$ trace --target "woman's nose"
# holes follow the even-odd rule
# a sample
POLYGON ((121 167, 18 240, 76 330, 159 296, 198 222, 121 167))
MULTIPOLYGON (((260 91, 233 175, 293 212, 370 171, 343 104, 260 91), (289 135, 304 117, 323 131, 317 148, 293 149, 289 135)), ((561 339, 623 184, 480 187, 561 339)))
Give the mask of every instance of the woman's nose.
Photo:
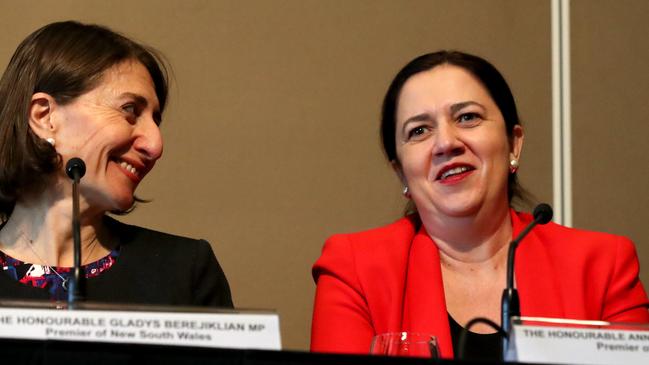
POLYGON ((141 121, 137 127, 137 135, 134 144, 134 149, 148 159, 154 161, 161 157, 163 150, 163 144, 161 132, 159 126, 152 120, 148 121, 141 121))
POLYGON ((449 156, 453 156, 463 153, 465 146, 459 138, 457 129, 451 123, 440 123, 438 126, 434 141, 433 154, 436 157, 449 156))

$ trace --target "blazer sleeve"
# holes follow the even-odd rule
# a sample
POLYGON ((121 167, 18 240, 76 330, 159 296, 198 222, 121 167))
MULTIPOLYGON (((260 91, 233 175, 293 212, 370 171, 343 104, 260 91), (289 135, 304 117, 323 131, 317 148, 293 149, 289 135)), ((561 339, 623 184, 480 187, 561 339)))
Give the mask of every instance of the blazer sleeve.
POLYGON ((194 305, 228 308, 233 308, 233 304, 229 285, 224 273, 217 260, 209 243, 204 240, 199 240, 197 246, 195 253, 192 277, 192 286, 194 305))
POLYGON ((313 276, 317 285, 316 292, 312 325, 311 344, 311 351, 320 352, 332 352, 369 354, 370 345, 374 332, 368 307, 357 272, 357 268, 352 245, 349 240, 349 236, 338 235, 330 238, 325 244, 322 254, 313 267, 313 276))
POLYGON ((647 309, 649 305, 643 286, 639 279, 639 265, 637 256, 634 245, 630 240, 623 237, 618 237, 616 249, 615 261, 613 267, 613 271, 606 288, 602 317, 605 320, 613 322, 636 322, 649 323, 649 313, 647 309))

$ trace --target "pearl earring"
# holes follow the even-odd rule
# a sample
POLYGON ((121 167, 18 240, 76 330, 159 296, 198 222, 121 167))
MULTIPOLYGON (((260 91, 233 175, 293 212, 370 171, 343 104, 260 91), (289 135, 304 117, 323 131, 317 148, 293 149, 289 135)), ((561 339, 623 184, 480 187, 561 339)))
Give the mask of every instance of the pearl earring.
POLYGON ((402 193, 406 198, 410 199, 411 195, 409 191, 409 190, 408 186, 404 186, 402 193))
POLYGON ((55 146, 55 139, 51 137, 45 139, 51 146, 55 146))
POLYGON ((509 170, 510 168, 510 173, 516 173, 519 167, 519 163, 517 159, 511 159, 510 161, 510 165, 509 170))

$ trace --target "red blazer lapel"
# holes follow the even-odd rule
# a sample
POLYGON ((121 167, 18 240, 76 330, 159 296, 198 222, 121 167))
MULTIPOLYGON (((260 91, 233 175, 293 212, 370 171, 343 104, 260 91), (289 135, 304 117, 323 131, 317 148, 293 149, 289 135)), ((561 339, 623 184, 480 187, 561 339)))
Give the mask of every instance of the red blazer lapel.
MULTIPOLYGON (((554 269, 551 256, 533 229, 521 242, 516 252, 515 269, 515 284, 519 292, 521 311, 522 316, 537 316, 565 318, 565 308, 560 304, 564 302, 557 281, 562 273, 554 269)), ((513 237, 517 236, 531 220, 531 215, 520 215, 512 210, 511 213, 513 229, 513 237)))
POLYGON ((440 355, 446 358, 452 358, 453 353, 441 273, 439 253, 438 248, 422 226, 414 238, 410 248, 404 297, 403 322, 403 329, 407 331, 432 334, 437 337, 440 355))

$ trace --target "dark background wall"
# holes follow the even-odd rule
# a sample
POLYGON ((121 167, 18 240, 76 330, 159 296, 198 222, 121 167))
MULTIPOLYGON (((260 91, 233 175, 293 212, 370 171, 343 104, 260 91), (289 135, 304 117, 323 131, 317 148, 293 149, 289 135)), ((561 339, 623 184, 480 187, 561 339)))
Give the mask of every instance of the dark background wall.
MULTIPOLYGON (((274 308, 280 313, 284 348, 307 349, 314 287, 309 272, 327 235, 376 227, 398 218, 405 203, 400 194, 400 185, 382 156, 378 136, 379 107, 386 87, 398 69, 417 55, 446 47, 468 51, 489 59, 505 74, 516 96, 526 132, 521 172, 523 184, 541 201, 552 202, 550 1, 356 0, 257 0, 115 1, 50 0, 44 1, 3 1, 0 5, 0 63, 4 68, 19 41, 40 26, 53 21, 71 19, 104 24, 161 50, 174 68, 171 103, 162 126, 166 149, 163 158, 141 186, 139 195, 154 201, 143 205, 124 220, 152 228, 210 240, 229 278, 237 307, 274 308)), ((649 81, 643 68, 649 57, 642 38, 649 30, 638 8, 648 14, 646 1, 628 1, 622 10, 612 1, 576 1, 573 14, 574 50, 575 225, 633 236, 639 246, 645 268, 649 266, 648 229, 641 208, 647 205, 647 158, 639 149, 649 128, 644 120, 649 81)))

